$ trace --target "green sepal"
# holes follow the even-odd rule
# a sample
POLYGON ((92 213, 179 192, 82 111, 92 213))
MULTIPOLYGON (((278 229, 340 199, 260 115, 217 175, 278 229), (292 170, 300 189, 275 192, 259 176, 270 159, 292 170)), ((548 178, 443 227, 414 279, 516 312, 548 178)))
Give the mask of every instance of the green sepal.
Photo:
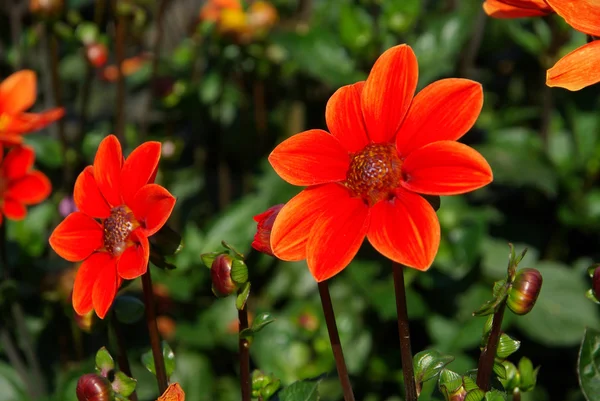
POLYGON ((264 400, 267 400, 274 395, 281 386, 281 381, 278 379, 268 384, 261 392, 261 394, 264 400))
POLYGON ((506 401, 506 394, 500 391, 493 389, 486 393, 485 394, 485 401, 506 401))
POLYGON ((465 388, 467 391, 468 392, 479 389, 474 379, 468 376, 465 376, 463 379, 463 384, 465 388))
MULTIPOLYGON (((166 341, 162 341, 162 350, 165 367, 167 378, 169 378, 172 374, 175 369, 175 356, 172 350, 166 341)), ((156 372, 152 349, 142 355, 141 360, 144 366, 152 373, 156 376, 156 372)))
POLYGON ((493 367, 493 371, 498 377, 498 378, 502 380, 507 378, 507 374, 506 370, 503 364, 497 361, 495 361, 493 367))
POLYGON ((505 367, 506 376, 504 379, 500 378, 499 380, 503 386, 506 391, 511 391, 520 386, 520 375, 515 365, 509 361, 505 361, 501 363, 505 367))
POLYGON ((102 346, 97 352, 95 358, 96 369, 102 376, 107 377, 108 373, 109 372, 115 369, 115 365, 114 360, 106 348, 102 346))
POLYGON ((236 301, 236 308, 241 311, 244 307, 249 296, 250 292, 250 286, 251 288, 250 282, 245 282, 240 289, 237 296, 236 301))
POLYGON ((525 357, 522 357, 518 364, 518 369, 520 376, 520 389, 525 392, 532 390, 535 386, 537 381, 537 375, 540 367, 534 369, 531 360, 525 357))
POLYGON ((135 379, 129 377, 124 373, 118 370, 115 374, 114 379, 112 383, 112 387, 115 392, 125 397, 129 397, 135 390, 137 382, 135 379))
POLYGON ((528 250, 526 247, 519 255, 516 255, 514 247, 512 243, 509 243, 510 250, 508 268, 508 276, 511 282, 513 280, 519 263, 522 261, 528 250))
POLYGON ((585 294, 586 298, 587 298, 593 302, 597 304, 600 304, 600 302, 596 297, 592 289, 588 289, 585 294))
POLYGON ((202 261, 205 266, 210 269, 212 266, 213 261, 215 260, 218 255, 225 253, 226 252, 220 251, 219 252, 215 252, 205 253, 200 255, 202 261))
POLYGON ((445 368, 440 372, 438 383, 438 386, 441 392, 446 396, 448 396, 453 393, 457 391, 463 384, 463 380, 462 376, 455 372, 445 368))
POLYGON ((232 245, 223 240, 221 243, 223 247, 229 250, 234 253, 236 259, 242 260, 244 259, 244 255, 236 250, 232 245))
POLYGON ((590 278, 593 278, 594 273, 597 268, 600 267, 600 263, 594 263, 594 264, 590 266, 587 268, 587 272, 590 278))
POLYGON ((413 360, 413 364, 415 372, 415 379, 417 383, 422 383, 438 376, 445 367, 447 365, 455 359, 453 356, 442 353, 436 350, 424 350, 414 355, 413 360))
POLYGON ((503 333, 500 337, 496 353, 496 357, 500 359, 505 359, 512 354, 518 350, 520 346, 520 341, 512 338, 508 334, 503 333))
POLYGON ((129 295, 121 295, 116 298, 113 308, 115 312, 115 315, 118 321, 125 324, 132 324, 140 320, 144 314, 145 310, 145 306, 143 302, 137 298, 129 295))
POLYGON ((464 401, 479 401, 483 400, 485 396, 485 392, 482 390, 478 388, 467 392, 464 401))
POLYGON ((248 281, 248 269, 244 261, 239 259, 233 258, 231 265, 231 279, 236 283, 241 285, 248 281))

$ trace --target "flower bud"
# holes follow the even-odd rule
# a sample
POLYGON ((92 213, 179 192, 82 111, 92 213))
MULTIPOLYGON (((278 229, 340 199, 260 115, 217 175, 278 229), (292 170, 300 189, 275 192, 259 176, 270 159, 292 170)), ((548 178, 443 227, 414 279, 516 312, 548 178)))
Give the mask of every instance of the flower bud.
POLYGON ((534 306, 540 292, 542 285, 542 275, 538 270, 531 268, 525 268, 518 271, 512 284, 508 292, 507 306, 517 315, 524 315, 530 312, 534 306))
POLYGON ((76 389, 76 393, 78 401, 114 401, 115 399, 113 390, 110 382, 106 378, 96 374, 85 374, 79 378, 76 389))
POLYGON ((105 45, 101 43, 93 43, 85 46, 85 54, 88 61, 93 67, 98 68, 102 67, 106 64, 108 57, 108 51, 105 45))
POLYGON ((257 223, 257 231, 254 237, 254 241, 252 243, 252 247, 258 251, 274 256, 272 251, 270 242, 271 232, 276 218, 284 204, 279 204, 271 207, 261 214, 254 216, 254 219, 257 223))
POLYGON ((54 18, 60 16, 64 8, 64 0, 30 0, 29 7, 30 12, 36 16, 40 18, 54 18))
POLYGON ((600 266, 597 266, 593 273, 592 282, 592 289, 593 293, 597 299, 600 297, 600 266))
POLYGON ((219 254, 214 260, 211 266, 212 289, 216 296, 221 297, 225 297, 234 294, 238 289, 238 285, 231 279, 231 270, 233 261, 232 257, 226 254, 219 254))
POLYGON ((467 393, 466 389, 462 386, 449 395, 448 401, 464 401, 467 395, 467 393))

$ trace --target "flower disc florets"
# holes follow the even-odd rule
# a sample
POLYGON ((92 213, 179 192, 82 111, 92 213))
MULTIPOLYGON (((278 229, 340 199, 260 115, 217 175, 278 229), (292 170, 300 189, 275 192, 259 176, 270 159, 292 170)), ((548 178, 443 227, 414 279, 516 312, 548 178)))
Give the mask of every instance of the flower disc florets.
POLYGON ((114 256, 118 256, 122 254, 127 247, 127 240, 132 231, 139 226, 139 224, 133 215, 133 213, 125 206, 120 206, 112 209, 109 217, 104 220, 103 228, 104 234, 104 245, 107 251, 114 256))
POLYGON ((355 154, 352 158, 345 185, 354 197, 362 197, 367 204, 371 206, 378 202, 391 196, 393 189, 400 187, 402 161, 399 157, 394 145, 390 144, 369 144, 361 151, 355 154))

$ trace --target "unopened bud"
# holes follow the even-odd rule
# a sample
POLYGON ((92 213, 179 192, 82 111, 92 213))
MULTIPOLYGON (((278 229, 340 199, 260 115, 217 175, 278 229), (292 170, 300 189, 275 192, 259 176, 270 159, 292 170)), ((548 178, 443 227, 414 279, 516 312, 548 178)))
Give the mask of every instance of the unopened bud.
POLYGON ((238 289, 238 285, 232 280, 231 273, 233 258, 226 254, 219 254, 214 260, 211 266, 212 289, 216 296, 221 297, 225 297, 234 294, 238 289))
POLYGON ((274 256, 270 243, 271 233, 275 220, 280 211, 285 204, 279 204, 271 207, 261 214, 254 216, 254 219, 257 223, 257 231, 254 237, 254 241, 252 243, 252 247, 258 251, 274 256))
POLYGON ((592 282, 592 290, 597 299, 600 297, 600 266, 596 267, 596 268, 593 273, 592 282))
POLYGON ((538 270, 531 268, 525 268, 518 271, 508 293, 507 305, 516 315, 524 315, 530 312, 534 306, 542 287, 542 275, 538 270))
POLYGON ((455 391, 449 395, 448 401, 464 401, 467 395, 467 393, 466 389, 462 386, 455 391))
POLYGON ((78 401, 115 401, 114 392, 108 379, 96 374, 85 374, 79 378, 76 389, 76 393, 78 401))

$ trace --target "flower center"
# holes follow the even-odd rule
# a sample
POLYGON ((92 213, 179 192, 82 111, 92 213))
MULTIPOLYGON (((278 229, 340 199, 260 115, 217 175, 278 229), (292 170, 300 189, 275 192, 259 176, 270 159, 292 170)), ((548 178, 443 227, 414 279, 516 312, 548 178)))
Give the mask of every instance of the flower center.
POLYGON ((119 256, 124 252, 128 245, 127 240, 132 231, 139 226, 139 225, 132 213, 126 206, 120 206, 112 209, 109 217, 105 219, 103 224, 104 230, 104 246, 107 251, 114 256, 119 256))
POLYGON ((392 191, 400 186, 402 161, 399 157, 394 144, 371 144, 366 146, 363 150, 353 155, 344 185, 350 190, 352 196, 361 197, 370 207, 378 202, 390 197, 393 193, 392 191))

